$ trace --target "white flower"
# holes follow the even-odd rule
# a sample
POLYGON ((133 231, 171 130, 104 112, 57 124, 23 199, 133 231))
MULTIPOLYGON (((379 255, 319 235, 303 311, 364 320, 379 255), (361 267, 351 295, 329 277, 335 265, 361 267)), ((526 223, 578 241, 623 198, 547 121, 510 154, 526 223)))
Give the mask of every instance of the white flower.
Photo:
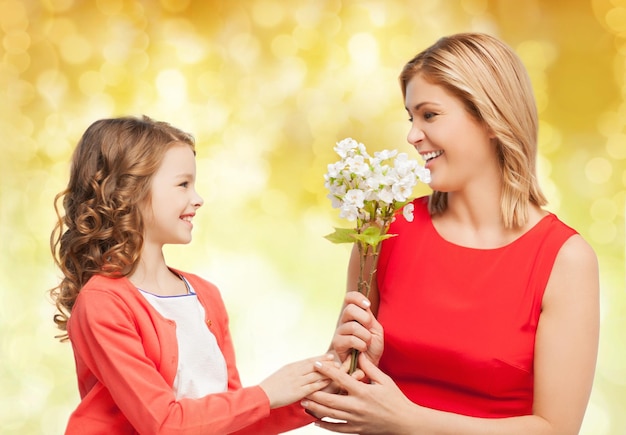
POLYGON ((359 208, 363 208, 364 205, 365 195, 364 191, 359 189, 352 189, 347 191, 344 197, 344 203, 347 204, 352 205, 359 208))
POLYGON ((346 219, 350 221, 356 221, 359 216, 359 209, 355 205, 349 204, 345 204, 344 202, 344 204, 341 208, 339 216, 346 219))
POLYGON ((423 167, 418 165, 415 170, 415 172, 417 176, 423 183, 428 184, 431 182, 431 175, 429 169, 423 167))
POLYGON ((353 173, 357 175, 365 178, 370 171, 369 164, 365 161, 365 157, 361 155, 355 155, 357 156, 347 158, 346 161, 347 165, 353 173))
MULTIPOLYGON (((329 192, 328 197, 332 202, 332 207, 340 209, 340 217, 353 221, 358 220, 357 231, 375 222, 378 227, 386 229, 392 221, 397 210, 410 199, 413 189, 418 181, 430 183, 430 172, 418 164, 416 160, 410 159, 406 153, 399 153, 395 150, 376 151, 372 157, 368 154, 364 145, 351 138, 346 138, 336 143, 334 149, 340 157, 339 161, 328 165, 324 184, 329 192)), ((403 210, 404 214, 412 219, 412 205, 403 210)))
POLYGON ((404 206, 402 211, 403 215, 403 216, 408 222, 412 222, 414 218, 413 211, 414 213, 414 205, 413 203, 409 203, 404 206))

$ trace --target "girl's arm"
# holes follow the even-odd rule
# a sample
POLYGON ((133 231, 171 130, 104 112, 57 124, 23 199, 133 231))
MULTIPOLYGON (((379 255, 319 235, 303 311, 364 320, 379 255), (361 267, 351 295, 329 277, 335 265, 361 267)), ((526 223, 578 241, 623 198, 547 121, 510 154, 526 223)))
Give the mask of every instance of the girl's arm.
POLYGON ((599 330, 599 291, 597 259, 591 247, 579 236, 575 234, 564 244, 557 257, 544 295, 542 310, 537 332, 534 367, 535 383, 533 415, 496 419, 475 418, 422 407, 409 401, 390 378, 362 356, 360 360, 360 367, 371 380, 371 384, 361 383, 327 363, 320 363, 318 370, 346 390, 348 395, 333 395, 323 392, 313 393, 302 405, 319 416, 325 416, 348 421, 344 423, 319 422, 321 427, 341 433, 382 434, 494 434, 578 434, 591 391, 596 361, 599 330))
MULTIPOLYGON (((110 429, 111 415, 120 411, 138 433, 163 434, 196 433, 219 434, 234 432, 270 416, 271 400, 261 386, 241 388, 238 374, 234 365, 234 353, 229 335, 223 342, 229 348, 223 349, 229 370, 229 391, 213 394, 197 399, 176 399, 171 386, 162 373, 166 372, 174 378, 177 361, 160 359, 160 352, 174 355, 170 349, 165 349, 168 343, 175 345, 175 336, 164 343, 158 341, 174 332, 173 328, 164 328, 156 324, 146 328, 162 328, 159 336, 139 333, 142 326, 124 301, 110 292, 91 289, 82 293, 72 313, 70 335, 76 355, 80 389, 87 394, 70 420, 67 433, 95 433, 100 429, 103 433, 110 429)), ((304 396, 309 388, 316 389, 323 387, 317 383, 321 377, 312 370, 314 358, 290 365, 291 374, 280 374, 285 380, 285 387, 289 384, 294 401, 304 396), (304 385, 291 384, 294 378, 304 379, 304 385), (298 376, 300 372, 309 373, 306 377, 298 376)), ((300 419, 279 422, 272 419, 276 426, 286 425, 291 427, 308 423, 306 414, 300 409, 300 419)), ((225 316, 218 320, 219 328, 224 334, 228 334, 225 316)), ((295 407, 290 411, 277 411, 278 414, 297 416, 295 407)))

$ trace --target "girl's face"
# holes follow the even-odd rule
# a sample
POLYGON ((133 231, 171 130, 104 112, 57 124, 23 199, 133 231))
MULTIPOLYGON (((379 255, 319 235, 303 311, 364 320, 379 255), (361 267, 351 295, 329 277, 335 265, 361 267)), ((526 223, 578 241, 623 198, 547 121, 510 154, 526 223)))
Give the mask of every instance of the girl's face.
POLYGON ((419 74, 409 81, 406 88, 405 104, 411 123, 411 128, 407 137, 408 142, 414 146, 425 161, 425 167, 430 170, 432 180, 430 187, 438 191, 447 192, 456 191, 476 185, 481 186, 482 180, 493 183, 493 177, 499 177, 500 171, 496 151, 495 141, 489 129, 469 114, 462 101, 441 86, 430 83, 419 74))
POLYGON ((180 143, 171 146, 166 152, 159 168, 152 178, 150 193, 151 201, 141 209, 145 226, 144 243, 162 246, 167 243, 172 244, 183 244, 191 242, 192 221, 197 209, 203 204, 203 200, 195 190, 196 168, 194 153, 189 145, 180 143))

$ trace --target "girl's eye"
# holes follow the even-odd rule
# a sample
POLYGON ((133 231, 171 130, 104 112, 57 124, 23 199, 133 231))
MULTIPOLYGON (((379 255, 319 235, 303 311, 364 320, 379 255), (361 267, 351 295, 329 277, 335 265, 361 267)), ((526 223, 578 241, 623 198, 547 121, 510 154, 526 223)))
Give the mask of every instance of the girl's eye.
POLYGON ((186 182, 181 182, 183 183, 179 184, 179 186, 184 188, 188 187, 189 183, 190 182, 184 181, 186 182))
POLYGON ((413 117, 409 117, 408 120, 408 121, 412 123, 413 121, 413 117))

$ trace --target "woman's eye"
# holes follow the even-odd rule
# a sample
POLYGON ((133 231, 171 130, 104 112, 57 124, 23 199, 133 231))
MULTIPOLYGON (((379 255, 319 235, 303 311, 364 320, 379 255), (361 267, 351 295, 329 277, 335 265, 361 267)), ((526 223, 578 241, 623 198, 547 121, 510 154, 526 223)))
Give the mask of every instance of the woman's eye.
POLYGON ((423 116, 425 120, 429 120, 433 118, 436 114, 432 112, 425 112, 423 116))

